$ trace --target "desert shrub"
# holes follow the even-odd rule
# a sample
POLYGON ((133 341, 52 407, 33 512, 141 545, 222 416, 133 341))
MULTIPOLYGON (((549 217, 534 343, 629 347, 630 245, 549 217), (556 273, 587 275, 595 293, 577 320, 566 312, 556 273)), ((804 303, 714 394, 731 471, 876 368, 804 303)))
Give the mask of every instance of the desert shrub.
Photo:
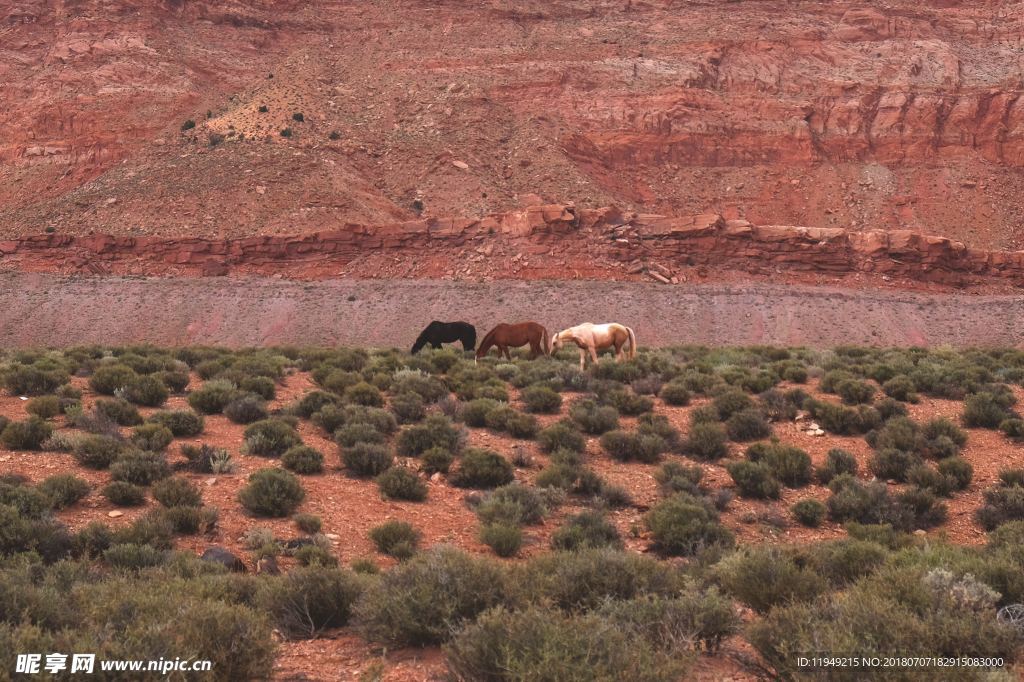
POLYGON ((238 498, 242 505, 250 512, 258 516, 281 517, 290 515, 306 496, 298 478, 289 472, 279 468, 264 468, 250 475, 247 484, 239 491, 238 498))
POLYGON ((165 516, 171 524, 175 533, 185 535, 193 535, 201 532, 207 533, 216 527, 219 515, 217 510, 212 508, 203 508, 191 506, 172 506, 163 510, 165 516))
POLYGON ((154 423, 147 423, 134 428, 130 437, 131 444, 140 449, 155 452, 159 452, 165 450, 173 440, 173 433, 167 428, 161 425, 154 423))
POLYGON ((387 439, 387 434, 383 433, 377 429, 371 424, 365 423, 352 423, 344 426, 335 431, 334 436, 335 442, 341 447, 350 447, 358 443, 384 443, 387 439))
POLYGON ((445 642, 463 625, 474 620, 480 613, 503 602, 506 589, 505 571, 495 562, 472 557, 458 549, 442 546, 433 549, 385 573, 368 590, 357 606, 357 623, 362 634, 372 641, 384 642, 392 646, 421 646, 445 642))
POLYGON ((244 441, 243 446, 246 453, 253 455, 268 457, 279 457, 290 448, 303 444, 298 434, 288 422, 279 419, 271 418, 253 423, 246 428, 243 434, 244 441))
POLYGON ((683 406, 688 405, 691 399, 691 394, 684 382, 674 380, 664 384, 658 396, 668 405, 677 406, 683 406))
POLYGON ((504 430, 511 436, 518 439, 531 439, 535 437, 540 430, 540 425, 537 419, 533 415, 515 412, 505 419, 504 424, 504 430))
POLYGON ((1016 441, 1024 440, 1024 419, 1012 418, 1002 420, 998 428, 1009 438, 1016 441))
POLYGON ((498 522, 483 525, 480 530, 479 538, 482 543, 490 547, 500 557, 512 557, 518 552, 522 544, 522 531, 519 526, 510 523, 498 522))
POLYGON ((134 404, 151 407, 158 407, 166 401, 169 395, 168 388, 154 375, 143 375, 134 379, 118 391, 117 395, 134 404))
POLYGON ((97 558, 111 545, 113 534, 108 525, 98 521, 91 521, 82 528, 75 537, 75 555, 91 558, 97 558))
POLYGON ((399 433, 396 443, 397 453, 403 456, 418 456, 429 449, 439 447, 454 452, 458 450, 461 443, 461 433, 451 422, 448 418, 442 415, 432 415, 421 423, 410 426, 399 433))
POLYGON ((509 679, 528 680, 607 680, 663 682, 685 678, 689 663, 682 637, 667 644, 665 639, 646 638, 596 614, 570 615, 535 606, 524 611, 510 611, 500 608, 487 611, 457 634, 445 650, 450 667, 459 678, 491 682, 509 679))
POLYGON ((506 430, 508 421, 517 415, 517 411, 505 402, 499 402, 496 406, 487 412, 484 421, 486 426, 491 429, 498 431, 502 431, 506 430))
POLYGON ((585 438, 573 425, 567 422, 558 422, 538 432, 538 443, 542 451, 550 453, 559 450, 568 450, 576 452, 583 452, 586 445, 585 438))
POLYGON ((62 509, 67 508, 88 495, 90 488, 88 482, 72 474, 58 474, 47 477, 36 486, 37 491, 46 496, 54 509, 62 509))
POLYGON ((198 488, 184 477, 170 477, 157 482, 152 489, 152 493, 155 500, 165 507, 202 507, 202 495, 198 488))
POLYGON ((437 473, 447 474, 455 458, 453 454, 444 448, 434 447, 424 452, 420 457, 420 468, 427 475, 437 473))
POLYGON ((638 395, 632 391, 624 389, 614 389, 604 393, 601 397, 603 403, 609 404, 615 407, 620 414, 631 416, 635 416, 652 411, 654 404, 653 400, 646 396, 638 395))
POLYGON ((129 366, 117 363, 100 365, 89 379, 90 386, 95 392, 106 395, 113 395, 117 391, 126 387, 138 378, 138 374, 129 366))
POLYGON ((812 476, 812 465, 810 457, 800 448, 776 442, 762 442, 750 446, 747 451, 747 457, 751 460, 764 464, 778 481, 787 486, 793 488, 801 487, 810 483, 812 476))
POLYGON ((1001 399, 994 393, 987 391, 984 391, 968 396, 964 402, 964 409, 961 417, 964 425, 969 427, 996 428, 1005 420, 1016 417, 1007 408, 1006 401, 1001 399))
POLYGON ((537 524, 542 521, 548 510, 543 498, 535 489, 518 483, 512 483, 498 488, 486 496, 476 508, 476 512, 482 523, 487 524, 502 522, 516 525, 527 524, 537 524))
POLYGON ((749 498, 766 499, 776 499, 780 496, 781 485, 774 475, 773 470, 763 462, 738 461, 729 463, 726 468, 736 485, 741 496, 749 498))
POLYGON ((893 448, 886 448, 875 453, 869 463, 870 470, 879 478, 889 480, 895 480, 899 482, 905 482, 911 469, 921 463, 921 458, 915 453, 893 448))
POLYGON ((817 479, 824 485, 828 485, 831 480, 840 475, 845 474, 856 475, 858 467, 855 456, 851 453, 840 448, 832 448, 827 452, 825 462, 817 468, 816 473, 817 479))
POLYGON ((363 583, 350 571, 322 565, 314 565, 302 568, 297 568, 280 577, 276 577, 263 583, 256 601, 262 609, 269 614, 274 624, 287 638, 311 638, 326 629, 343 626, 348 623, 356 602, 363 590, 363 583))
POLYGON ((514 470, 511 464, 503 457, 494 451, 477 448, 469 448, 464 452, 456 472, 451 478, 452 484, 459 487, 482 488, 494 488, 511 482, 514 478, 514 470))
POLYGON ((740 442, 761 439, 771 435, 771 427, 767 422, 760 410, 751 408, 735 412, 725 421, 726 431, 731 440, 740 442))
POLYGON ((295 445, 286 450, 281 457, 281 464, 287 469, 295 473, 304 475, 321 473, 323 471, 324 457, 320 452, 311 447, 303 445, 295 445))
POLYGON ((2 377, 4 387, 13 395, 39 395, 52 393, 59 387, 67 383, 69 379, 67 371, 61 367, 44 367, 14 363, 4 371, 2 377))
POLYGON ((293 555, 300 566, 304 566, 337 567, 338 561, 329 549, 316 544, 301 546, 293 555))
POLYGON ((410 393, 418 394, 425 402, 432 403, 449 394, 449 390, 442 381, 424 372, 416 370, 401 370, 395 373, 393 381, 389 389, 393 394, 410 393))
POLYGON ((987 530, 991 531, 1003 524, 1014 521, 1024 520, 1024 487, 1017 485, 1003 485, 987 489, 983 493, 984 504, 976 510, 975 517, 979 524, 987 530))
POLYGON ((375 386, 369 383, 363 381, 349 387, 345 390, 344 397, 347 402, 370 407, 382 407, 384 404, 384 398, 380 390, 375 386))
POLYGON ((258 395, 265 400, 274 400, 276 393, 276 386, 273 379, 268 376, 253 376, 247 375, 239 378, 237 383, 238 389, 244 392, 258 395))
POLYGON ((799 365, 795 365, 786 368, 783 373, 783 379, 789 382, 801 384, 806 383, 808 376, 808 371, 806 367, 799 365))
POLYGON ((202 416, 189 410, 164 410, 156 412, 148 417, 146 421, 150 423, 159 424, 169 429, 175 437, 193 437, 202 433, 204 426, 204 420, 202 416))
POLYGON ((712 400, 712 405, 718 414, 720 420, 727 420, 734 414, 746 410, 751 409, 755 407, 753 400, 743 391, 736 389, 730 389, 721 393, 712 400))
POLYGON ((322 521, 320 517, 313 514, 305 513, 297 513, 291 518, 300 531, 311 535, 319 533, 322 528, 322 521))
MULTIPOLYGON (((316 390, 305 393, 292 407, 293 412, 300 417, 307 419, 324 408, 330 405, 337 405, 340 401, 337 395, 326 391, 316 390)), ((384 403, 380 402, 373 405, 379 407, 384 403)))
POLYGON ((190 377, 187 371, 164 370, 156 373, 155 375, 168 390, 174 393, 182 394, 190 382, 190 377))
POLYGON ((187 399, 192 409, 201 414, 216 414, 221 413, 226 405, 238 396, 238 390, 233 383, 225 380, 211 380, 206 382, 199 388, 190 392, 187 399))
POLYGON ((666 554, 688 556, 696 554, 708 548, 726 548, 731 546, 733 542, 732 534, 719 523, 717 512, 704 501, 686 493, 679 493, 658 503, 644 516, 644 524, 651 533, 655 548, 666 554))
POLYGON ((357 444, 342 449, 342 462, 347 469, 358 476, 376 476, 392 466, 394 459, 388 448, 382 445, 371 443, 355 443, 357 444))
POLYGON ((481 427, 486 426, 486 418, 489 413, 499 405, 499 401, 489 398, 476 398, 463 404, 459 412, 459 417, 467 426, 476 427, 481 427))
POLYGON ((683 451, 694 458, 704 461, 715 461, 727 455, 728 451, 726 433, 721 425, 714 423, 696 423, 691 426, 689 433, 682 446, 683 451))
POLYGON ((167 560, 167 553, 146 544, 120 543, 112 546, 103 552, 103 560, 113 568, 125 570, 137 570, 161 565, 167 560))
POLYGON ((115 437, 95 434, 91 434, 82 437, 75 442, 72 449, 75 459, 83 466, 94 469, 105 469, 121 455, 125 452, 126 447, 123 442, 115 437))
POLYGON ((181 453, 188 460, 187 469, 199 473, 231 473, 234 469, 234 462, 226 449, 214 447, 206 444, 199 445, 183 444, 181 448, 181 453))
POLYGON ((426 414, 426 410, 424 400, 419 394, 410 391, 396 395, 390 400, 390 409, 395 415, 398 422, 402 424, 414 423, 424 418, 426 414))
POLYGON ((838 435, 853 435, 865 433, 876 427, 882 419, 877 410, 864 406, 854 408, 823 401, 809 400, 806 404, 808 410, 811 415, 821 426, 825 430, 838 435))
POLYGON ((1024 468, 1009 468, 999 471, 999 477, 1001 485, 1009 487, 1016 486, 1024 487, 1024 468))
POLYGON ((120 426, 135 426, 143 423, 143 419, 137 408, 127 401, 121 398, 99 398, 94 405, 94 412, 98 415, 102 416, 120 426))
POLYGON ((36 415, 32 415, 23 421, 12 421, 5 425, 0 435, 0 441, 7 448, 11 450, 38 450, 44 441, 52 435, 54 427, 36 415))
POLYGON ((679 492, 685 492, 695 495, 699 495, 699 485, 703 477, 703 470, 697 465, 686 465, 676 462, 666 462, 654 473, 654 477, 664 491, 668 493, 679 492))
POLYGON ((810 548, 809 563, 813 569, 835 587, 844 587, 867 575, 871 574, 885 562, 889 555, 889 550, 876 542, 852 538, 838 541, 817 543, 810 548))
POLYGON ((602 446, 614 459, 625 462, 630 461, 638 461, 646 463, 653 463, 658 461, 666 447, 664 440, 655 434, 643 434, 618 430, 612 430, 602 435, 600 441, 602 446))
POLYGON ((973 479, 973 466, 963 458, 959 456, 954 456, 941 459, 937 464, 937 471, 948 481, 951 491, 958 491, 966 489, 973 479))
POLYGON ((884 422, 896 417, 904 417, 908 416, 909 412, 906 406, 902 403, 891 398, 886 397, 875 402, 873 406, 879 415, 881 420, 884 422))
POLYGON ((402 521, 392 520, 376 526, 369 531, 369 536, 379 552, 401 560, 409 559, 417 550, 422 534, 409 523, 402 521))
POLYGON ((234 423, 243 424, 249 424, 267 418, 268 414, 265 402, 262 397, 253 393, 240 393, 223 407, 223 414, 234 423))
POLYGON ((618 411, 613 407, 599 405, 596 401, 589 399, 584 399, 576 402, 569 408, 569 415, 580 427, 584 432, 595 435, 599 435, 618 427, 618 411))
POLYGON ((805 398, 801 395, 798 401, 795 395, 792 400, 789 393, 776 389, 769 389, 758 396, 759 409, 767 420, 776 422, 781 421, 793 421, 797 415, 799 407, 803 402, 805 398))
POLYGON ((921 436, 925 442, 919 449, 922 455, 928 457, 936 457, 951 456, 958 453, 960 448, 966 444, 968 436, 966 432, 951 421, 942 417, 938 417, 925 422, 921 429, 921 436), (944 439, 955 446, 956 452, 951 453, 945 452, 943 447, 936 445, 944 439))
POLYGON ((566 464, 552 463, 540 471, 535 478, 534 483, 538 488, 553 488, 567 491, 571 490, 581 475, 581 471, 580 467, 566 464))
POLYGON ((870 403, 874 397, 875 389, 871 384, 853 379, 847 379, 838 383, 836 387, 836 392, 840 397, 844 404, 855 405, 870 403))
POLYGON ((144 504, 145 500, 145 488, 125 481, 114 481, 109 483, 101 489, 101 494, 111 503, 118 506, 138 506, 144 504))
POLYGON ((170 475, 171 469, 162 453, 139 451, 128 451, 118 457, 109 467, 112 480, 119 481, 126 481, 138 485, 147 486, 170 475))
POLYGON ((551 540, 552 548, 560 550, 574 550, 607 547, 621 549, 623 545, 617 529, 602 513, 594 511, 584 511, 571 517, 559 528, 553 534, 551 540))
POLYGON ((912 379, 904 375, 897 375, 885 381, 882 385, 883 392, 892 399, 903 402, 916 402, 918 398, 916 393, 917 388, 912 379))
POLYGON ((772 546, 744 548, 723 559, 715 568, 714 575, 719 584, 729 593, 759 614, 767 613, 772 607, 793 602, 809 602, 827 590, 827 584, 811 567, 800 565, 789 549, 772 546))
POLYGON ((62 412, 60 399, 54 395, 45 395, 33 398, 27 402, 25 408, 28 413, 36 416, 42 419, 50 419, 56 416, 62 412))
POLYGON ((827 510, 824 504, 819 501, 812 498, 806 498, 797 502, 791 507, 791 511, 798 522, 805 526, 812 528, 816 528, 820 526, 826 515, 827 510))
POLYGON ((512 598, 517 602, 548 604, 567 610, 594 610, 612 600, 632 599, 647 596, 667 596, 677 594, 683 585, 682 575, 665 563, 649 557, 605 547, 592 549, 581 548, 577 551, 547 553, 534 557, 516 574, 512 598))
POLYGON ((389 468, 379 475, 376 480, 379 488, 383 496, 389 499, 420 502, 427 498, 427 486, 414 472, 407 468, 398 466, 389 468))

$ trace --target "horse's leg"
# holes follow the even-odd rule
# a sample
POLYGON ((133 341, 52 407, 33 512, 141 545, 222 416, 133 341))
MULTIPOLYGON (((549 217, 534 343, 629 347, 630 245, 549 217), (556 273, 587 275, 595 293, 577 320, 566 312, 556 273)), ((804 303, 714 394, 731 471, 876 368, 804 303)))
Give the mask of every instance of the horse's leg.
POLYGON ((440 349, 442 348, 442 344, 440 342, 436 341, 432 341, 431 344, 432 348, 436 350, 436 349, 440 349))
POLYGON ((586 352, 584 348, 580 346, 579 350, 580 360, 580 367, 581 371, 585 369, 585 364, 586 352))
POLYGON ((596 350, 596 345, 590 345, 588 348, 590 354, 594 365, 599 364, 598 354, 596 350))
POLYGON ((622 347, 623 343, 616 340, 614 344, 616 363, 622 362, 623 358, 622 347))
POLYGON ((538 357, 541 353, 540 347, 540 343, 535 339, 531 339, 529 343, 530 343, 531 354, 530 359, 532 360, 538 357))

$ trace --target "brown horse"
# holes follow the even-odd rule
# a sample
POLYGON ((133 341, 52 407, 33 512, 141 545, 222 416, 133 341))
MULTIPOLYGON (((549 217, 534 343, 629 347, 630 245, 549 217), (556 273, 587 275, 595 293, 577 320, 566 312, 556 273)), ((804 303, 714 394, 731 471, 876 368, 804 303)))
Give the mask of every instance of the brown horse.
POLYGON ((487 333, 482 340, 476 354, 476 360, 486 356, 492 347, 497 346, 499 350, 499 356, 503 355, 511 360, 509 347, 518 347, 529 344, 531 349, 531 359, 543 354, 547 356, 550 352, 549 338, 545 328, 538 323, 530 321, 514 324, 500 323, 487 333))

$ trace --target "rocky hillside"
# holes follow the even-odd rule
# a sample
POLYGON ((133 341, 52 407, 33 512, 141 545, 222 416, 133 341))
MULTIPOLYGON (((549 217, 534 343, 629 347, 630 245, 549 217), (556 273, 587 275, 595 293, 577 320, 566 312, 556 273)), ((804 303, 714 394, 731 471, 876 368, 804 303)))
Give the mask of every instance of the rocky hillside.
POLYGON ((357 1, 13 0, 0 9, 0 99, 18 104, 0 109, 0 224, 6 237, 44 232, 224 238, 343 229, 347 223, 383 223, 435 216, 490 214, 544 201, 674 215, 713 213, 757 223, 852 229, 906 229, 950 237, 977 248, 1014 249, 1021 247, 1024 140, 1020 134, 1024 7, 959 1, 832 2, 628 0, 397 0, 357 1))

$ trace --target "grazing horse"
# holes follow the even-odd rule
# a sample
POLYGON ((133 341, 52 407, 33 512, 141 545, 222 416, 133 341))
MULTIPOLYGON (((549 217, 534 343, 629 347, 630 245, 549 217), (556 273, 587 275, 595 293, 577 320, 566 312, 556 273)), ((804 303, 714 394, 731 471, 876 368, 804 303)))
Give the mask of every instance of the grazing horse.
POLYGON ((546 329, 538 323, 530 321, 514 324, 501 323, 496 326, 485 335, 476 353, 476 360, 486 356, 492 346, 497 346, 499 350, 499 356, 503 355, 510 360, 509 347, 518 347, 529 344, 531 349, 531 359, 543 354, 548 355, 550 351, 546 329))
POLYGON ((594 364, 598 364, 598 351, 614 346, 616 361, 620 363, 623 357, 630 358, 636 357, 636 338, 632 329, 617 323, 594 324, 588 322, 569 328, 557 333, 552 336, 550 346, 551 352, 559 350, 565 343, 572 342, 579 346, 581 370, 585 367, 585 360, 588 352, 594 364), (628 353, 624 355, 622 348, 628 342, 629 347, 628 353))
POLYGON ((434 350, 440 348, 442 343, 452 343, 460 340, 464 350, 471 351, 476 347, 476 331, 474 326, 465 322, 442 322, 434 320, 420 333, 411 349, 411 355, 416 353, 429 343, 434 350))

